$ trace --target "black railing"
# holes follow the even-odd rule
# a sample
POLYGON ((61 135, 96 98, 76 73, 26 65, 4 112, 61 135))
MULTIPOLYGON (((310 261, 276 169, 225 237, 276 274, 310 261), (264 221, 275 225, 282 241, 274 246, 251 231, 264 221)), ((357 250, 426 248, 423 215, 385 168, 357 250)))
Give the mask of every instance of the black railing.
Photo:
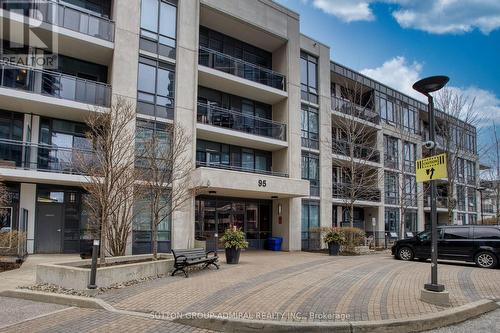
POLYGON ((284 141, 286 140, 286 125, 272 120, 250 115, 246 115, 240 112, 227 109, 204 103, 198 103, 197 116, 198 123, 207 124, 230 129, 251 134, 272 138, 284 141))
POLYGON ((91 36, 108 41, 114 41, 114 22, 108 18, 76 6, 58 1, 52 0, 39 1, 31 0, 14 1, 10 0, 0 0, 3 9, 29 17, 47 23, 91 36))
POLYGON ((358 200, 376 202, 380 202, 381 197, 380 190, 374 186, 370 186, 345 183, 332 183, 332 194, 333 198, 338 198, 348 200, 356 201, 358 200))
POLYGON ((346 141, 340 140, 332 140, 332 153, 350 157, 351 153, 351 146, 353 149, 353 156, 354 158, 366 160, 377 163, 380 163, 380 152, 373 148, 357 144, 353 144, 346 141))
POLYGON ((107 84, 80 78, 56 72, 38 69, 30 67, 15 65, 5 62, 0 62, 0 84, 2 87, 16 89, 67 100, 106 107, 110 107, 111 95, 111 86, 107 84))
POLYGON ((259 83, 284 91, 286 91, 286 77, 282 74, 274 71, 237 58, 225 54, 202 46, 199 46, 199 64, 225 72, 233 75, 259 83))
POLYGON ((377 112, 376 112, 370 108, 364 107, 356 104, 349 100, 340 97, 332 96, 332 109, 339 112, 358 118, 368 121, 375 124, 380 124, 380 117, 377 112))
POLYGON ((59 147, 58 146, 32 143, 12 140, 0 139, 0 167, 9 168, 17 168, 71 174, 83 174, 85 169, 92 165, 97 163, 94 151, 87 149, 59 147))
POLYGON ((288 173, 257 169, 252 168, 248 168, 237 166, 218 163, 213 163, 200 161, 196 161, 196 167, 206 167, 220 169, 236 171, 253 173, 260 174, 275 176, 284 177, 288 177, 288 173))

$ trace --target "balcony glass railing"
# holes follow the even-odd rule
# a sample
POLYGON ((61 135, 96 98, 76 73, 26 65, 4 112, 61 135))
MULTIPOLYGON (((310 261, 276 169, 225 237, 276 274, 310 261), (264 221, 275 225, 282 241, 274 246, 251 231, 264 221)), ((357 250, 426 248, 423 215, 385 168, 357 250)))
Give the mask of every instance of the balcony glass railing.
POLYGON ((269 175, 274 176, 284 177, 288 177, 288 173, 273 171, 259 169, 240 167, 242 166, 237 166, 219 163, 212 162, 196 161, 196 166, 199 167, 205 167, 221 169, 236 171, 253 173, 269 175))
POLYGON ((263 136, 284 141, 286 140, 286 125, 284 124, 267 119, 251 115, 246 115, 242 113, 235 111, 203 103, 198 103, 197 118, 198 123, 207 124, 230 129, 255 135, 263 136))
POLYGON ((332 191, 333 198, 337 198, 349 200, 358 200, 376 202, 380 202, 380 191, 377 187, 373 186, 361 185, 355 185, 347 183, 333 183, 332 186, 333 190, 332 191))
POLYGON ((55 72, 16 65, 4 62, 0 62, 0 83, 1 87, 17 89, 48 96, 89 104, 107 107, 110 107, 111 91, 111 86, 107 84, 84 79, 55 72))
POLYGON ((9 168, 17 168, 61 173, 72 174, 84 174, 83 170, 97 163, 95 153, 89 149, 60 147, 56 146, 3 139, 0 139, 0 167, 9 168))
POLYGON ((340 140, 332 140, 332 153, 350 157, 351 155, 351 146, 353 149, 353 156, 354 158, 366 160, 377 163, 380 163, 380 152, 373 148, 361 145, 355 144, 354 145, 346 141, 340 140))
POLYGON ((332 110, 336 111, 368 121, 375 124, 380 124, 380 118, 377 112, 369 108, 358 105, 346 99, 334 96, 332 96, 332 110))
POLYGON ((240 59, 222 53, 208 48, 200 46, 199 49, 199 64, 225 72, 233 75, 259 83, 284 91, 286 91, 286 77, 282 74, 240 59))
MULTIPOLYGON (((448 206, 448 197, 446 196, 437 196, 436 200, 435 198, 437 208, 447 208, 448 206)), ((427 196, 425 201, 424 203, 424 207, 430 207, 431 205, 431 200, 430 196, 427 196)))
POLYGON ((31 0, 14 1, 10 0, 0 0, 2 4, 2 8, 14 12, 33 18, 40 20, 43 22, 101 39, 112 42, 114 39, 114 22, 111 20, 98 14, 70 4, 52 0, 39 1, 31 0))

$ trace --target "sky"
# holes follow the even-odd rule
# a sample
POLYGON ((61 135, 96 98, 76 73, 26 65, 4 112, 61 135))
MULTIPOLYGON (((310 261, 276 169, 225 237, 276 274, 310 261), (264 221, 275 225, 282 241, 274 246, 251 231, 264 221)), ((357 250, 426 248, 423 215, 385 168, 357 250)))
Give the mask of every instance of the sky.
POLYGON ((500 0, 275 0, 300 14, 302 33, 330 46, 332 60, 347 66, 418 99, 423 97, 411 88, 412 84, 420 78, 435 75, 446 75, 450 77, 449 87, 475 102, 474 106, 481 116, 479 139, 481 145, 486 146, 491 143, 492 125, 495 121, 500 134, 500 0))

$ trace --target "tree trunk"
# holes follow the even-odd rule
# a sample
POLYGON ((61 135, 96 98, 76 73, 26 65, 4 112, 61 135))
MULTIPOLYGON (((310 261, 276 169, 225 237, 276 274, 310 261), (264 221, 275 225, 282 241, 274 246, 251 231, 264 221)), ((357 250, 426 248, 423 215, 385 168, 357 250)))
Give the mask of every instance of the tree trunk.
POLYGON ((350 207, 350 227, 354 227, 354 214, 353 216, 354 208, 354 204, 351 204, 350 207))
POLYGON ((103 265, 105 264, 105 260, 106 242, 106 220, 103 215, 102 217, 101 215, 100 232, 100 264, 103 265))
POLYGON ((159 217, 157 213, 153 213, 155 214, 152 225, 153 230, 152 235, 152 247, 153 257, 156 261, 157 257, 158 251, 158 227, 159 217))

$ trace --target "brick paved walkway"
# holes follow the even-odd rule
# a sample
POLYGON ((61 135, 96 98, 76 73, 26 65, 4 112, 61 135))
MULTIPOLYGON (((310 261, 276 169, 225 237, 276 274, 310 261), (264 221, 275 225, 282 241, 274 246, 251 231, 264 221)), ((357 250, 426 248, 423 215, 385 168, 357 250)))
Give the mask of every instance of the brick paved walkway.
MULTIPOLYGON (((420 288, 429 280, 430 263, 397 261, 387 254, 368 255, 353 257, 331 257, 319 253, 247 252, 242 254, 240 265, 222 265, 219 271, 214 270, 194 271, 187 280, 181 275, 156 280, 119 290, 113 290, 99 296, 117 308, 148 313, 157 312, 166 316, 189 312, 213 313, 253 318, 287 320, 333 320, 346 317, 350 320, 370 320, 402 318, 438 311, 442 308, 419 301, 420 288), (312 311, 316 317, 309 316, 312 311), (317 317, 325 315, 330 317, 317 317)), ((467 264, 441 264, 440 269, 440 282, 444 283, 450 294, 452 305, 456 306, 482 298, 500 299, 500 270, 479 269, 467 264)))

